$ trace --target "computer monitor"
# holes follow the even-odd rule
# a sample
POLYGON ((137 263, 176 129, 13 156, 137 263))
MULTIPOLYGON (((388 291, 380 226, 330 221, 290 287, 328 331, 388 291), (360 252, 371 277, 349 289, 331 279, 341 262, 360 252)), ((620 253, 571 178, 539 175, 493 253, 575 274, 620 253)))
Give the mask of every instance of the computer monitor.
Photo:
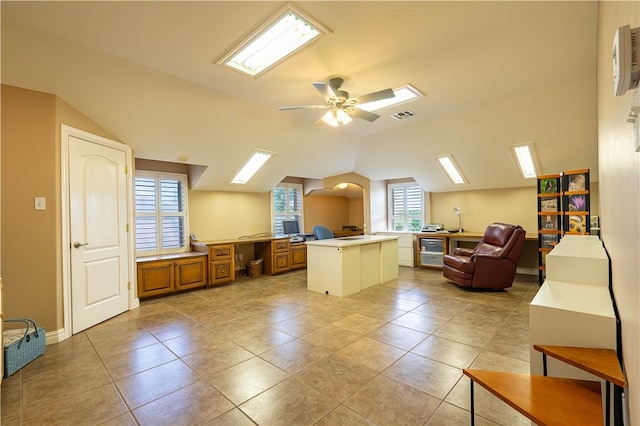
POLYGON ((296 235, 300 234, 299 225, 297 220, 286 220, 282 222, 283 224, 284 234, 287 235, 296 235))

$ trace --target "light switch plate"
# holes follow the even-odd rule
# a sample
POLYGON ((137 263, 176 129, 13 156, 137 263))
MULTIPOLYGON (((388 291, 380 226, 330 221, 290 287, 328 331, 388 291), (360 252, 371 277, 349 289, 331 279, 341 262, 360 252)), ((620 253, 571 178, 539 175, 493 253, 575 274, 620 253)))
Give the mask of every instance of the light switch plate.
POLYGON ((35 199, 34 206, 35 210, 46 210, 46 198, 44 197, 35 197, 35 199))

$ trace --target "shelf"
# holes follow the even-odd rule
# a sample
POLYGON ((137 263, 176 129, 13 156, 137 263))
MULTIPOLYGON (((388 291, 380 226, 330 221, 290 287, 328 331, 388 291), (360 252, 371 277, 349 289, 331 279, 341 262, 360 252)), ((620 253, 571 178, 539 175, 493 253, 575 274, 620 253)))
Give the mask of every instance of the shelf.
POLYGON ((603 421, 601 390, 600 382, 592 381, 503 372, 463 369, 464 374, 516 410, 537 424, 543 425, 547 424, 602 425, 603 421))
POLYGON ((595 348, 588 348, 546 345, 540 345, 534 344, 534 349, 542 353, 557 359, 575 367, 581 369, 618 386, 624 387, 627 383, 615 351, 611 349, 595 348))

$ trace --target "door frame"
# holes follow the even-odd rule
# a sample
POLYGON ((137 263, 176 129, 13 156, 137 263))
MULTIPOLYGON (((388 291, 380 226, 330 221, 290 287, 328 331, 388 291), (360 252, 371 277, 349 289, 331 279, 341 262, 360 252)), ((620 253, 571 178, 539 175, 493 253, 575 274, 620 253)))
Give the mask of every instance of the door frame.
POLYGON ((63 336, 60 336, 60 341, 72 336, 72 312, 71 299, 72 295, 71 280, 71 254, 70 228, 69 224, 70 220, 69 165, 69 137, 73 136, 93 143, 115 149, 125 153, 125 162, 127 169, 126 177, 127 197, 126 213, 128 224, 127 240, 128 278, 129 285, 128 298, 128 311, 139 307, 139 300, 137 296, 137 288, 135 278, 135 253, 133 203, 133 168, 132 151, 130 147, 124 144, 105 138, 62 124, 61 129, 61 216, 62 268, 63 312, 63 336))

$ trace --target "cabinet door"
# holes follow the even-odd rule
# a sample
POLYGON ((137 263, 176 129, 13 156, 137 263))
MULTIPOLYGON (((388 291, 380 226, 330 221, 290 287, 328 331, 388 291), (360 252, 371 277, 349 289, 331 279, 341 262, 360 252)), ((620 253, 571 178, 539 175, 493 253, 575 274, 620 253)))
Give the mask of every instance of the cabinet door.
POLYGON ((288 251, 283 253, 273 253, 273 273, 285 272, 290 270, 289 257, 290 255, 288 251))
POLYGON ((291 269, 297 269, 306 267, 306 246, 303 244, 299 245, 292 245, 290 251, 291 256, 290 259, 290 265, 291 269))
POLYGON ((165 261, 152 261, 139 263, 137 267, 137 275, 138 297, 141 298, 166 294, 174 292, 173 260, 167 260, 165 261))
POLYGON ((205 255, 200 257, 177 260, 175 264, 175 286, 176 290, 182 290, 200 287, 206 285, 206 259, 205 255))

